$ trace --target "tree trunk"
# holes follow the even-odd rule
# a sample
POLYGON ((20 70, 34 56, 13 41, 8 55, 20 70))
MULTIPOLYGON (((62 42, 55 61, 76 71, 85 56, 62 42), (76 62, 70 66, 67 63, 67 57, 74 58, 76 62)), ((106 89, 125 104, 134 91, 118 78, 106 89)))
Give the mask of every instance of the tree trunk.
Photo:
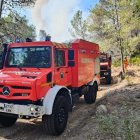
POLYGON ((122 72, 124 75, 125 70, 124 72, 124 64, 123 63, 124 57, 123 52, 124 54, 123 49, 122 42, 120 30, 121 30, 121 26, 120 25, 118 12, 117 5, 117 0, 114 0, 115 13, 116 17, 116 21, 117 27, 115 28, 118 35, 117 38, 118 43, 120 47, 121 57, 121 66, 122 72))
POLYGON ((124 61, 123 63, 124 59, 124 56, 123 51, 124 53, 122 45, 121 44, 122 44, 120 39, 120 46, 121 48, 120 47, 121 57, 121 68, 124 75, 125 70, 124 69, 124 61))
POLYGON ((0 5, 0 20, 2 16, 3 5, 4 3, 4 0, 1 0, 0 5))

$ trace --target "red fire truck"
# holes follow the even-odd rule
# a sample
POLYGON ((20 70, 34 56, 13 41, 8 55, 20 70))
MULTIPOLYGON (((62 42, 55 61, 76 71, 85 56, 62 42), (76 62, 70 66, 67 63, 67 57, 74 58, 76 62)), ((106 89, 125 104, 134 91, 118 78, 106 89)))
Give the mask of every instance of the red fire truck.
POLYGON ((100 53, 100 76, 101 78, 105 78, 106 80, 106 84, 111 84, 111 56, 109 54, 105 53, 100 53))
POLYGON ((68 112, 72 110, 73 105, 83 94, 86 103, 91 104, 95 102, 97 93, 100 76, 99 47, 97 44, 82 40, 77 40, 69 45, 51 42, 52 41, 36 42, 14 43, 8 46, 3 67, 0 73, 0 124, 5 127, 11 126, 15 123, 18 118, 27 119, 37 117, 41 117, 44 125, 44 129, 47 134, 54 135, 60 135, 64 130, 66 126, 68 118, 68 112))

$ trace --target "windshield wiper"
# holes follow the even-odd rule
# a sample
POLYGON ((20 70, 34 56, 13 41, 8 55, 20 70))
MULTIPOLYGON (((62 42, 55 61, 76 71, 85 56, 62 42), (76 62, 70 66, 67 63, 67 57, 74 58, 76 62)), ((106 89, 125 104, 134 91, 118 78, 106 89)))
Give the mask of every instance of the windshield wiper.
POLYGON ((11 67, 15 67, 20 69, 18 70, 23 70, 21 66, 17 65, 11 65, 11 67))
POLYGON ((28 65, 25 67, 30 68, 35 68, 39 70, 40 70, 40 67, 38 66, 28 65))
MULTIPOLYGON (((23 67, 19 65, 12 65, 9 67, 13 67, 14 69, 14 67, 19 69, 20 70, 24 70, 24 67, 23 67)), ((38 66, 26 66, 26 68, 35 68, 39 70, 40 70, 40 67, 38 66)))
POLYGON ((22 67, 17 65, 16 67, 19 68, 20 72, 21 71, 23 70, 22 67))
POLYGON ((40 70, 40 67, 33 67, 35 68, 39 70, 40 70))

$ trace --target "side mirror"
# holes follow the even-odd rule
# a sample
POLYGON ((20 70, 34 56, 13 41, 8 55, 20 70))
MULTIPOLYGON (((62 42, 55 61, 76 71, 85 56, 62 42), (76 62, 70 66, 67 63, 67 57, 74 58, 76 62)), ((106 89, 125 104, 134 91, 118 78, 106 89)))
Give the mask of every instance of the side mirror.
POLYGON ((9 45, 5 43, 1 46, 4 48, 4 51, 7 51, 8 46, 9 45))
POLYGON ((4 68, 3 67, 3 52, 0 52, 0 69, 4 68))
POLYGON ((52 82, 52 72, 51 72, 49 73, 48 73, 46 78, 48 79, 46 80, 47 82, 48 83, 52 82))
POLYGON ((8 47, 8 43, 7 45, 6 43, 2 45, 3 49, 4 47, 3 52, 0 53, 0 69, 2 69, 4 64, 5 58, 7 51, 8 47))

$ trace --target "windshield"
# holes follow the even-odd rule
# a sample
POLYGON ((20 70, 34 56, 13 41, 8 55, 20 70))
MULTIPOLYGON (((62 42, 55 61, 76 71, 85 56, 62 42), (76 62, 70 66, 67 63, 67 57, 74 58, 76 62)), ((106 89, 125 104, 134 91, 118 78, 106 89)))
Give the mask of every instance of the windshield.
POLYGON ((100 62, 107 62, 107 56, 105 55, 100 55, 100 62))
POLYGON ((45 68, 49 68, 51 65, 51 47, 45 46, 47 47, 26 47, 12 48, 9 50, 6 62, 6 67, 30 67, 45 68))

